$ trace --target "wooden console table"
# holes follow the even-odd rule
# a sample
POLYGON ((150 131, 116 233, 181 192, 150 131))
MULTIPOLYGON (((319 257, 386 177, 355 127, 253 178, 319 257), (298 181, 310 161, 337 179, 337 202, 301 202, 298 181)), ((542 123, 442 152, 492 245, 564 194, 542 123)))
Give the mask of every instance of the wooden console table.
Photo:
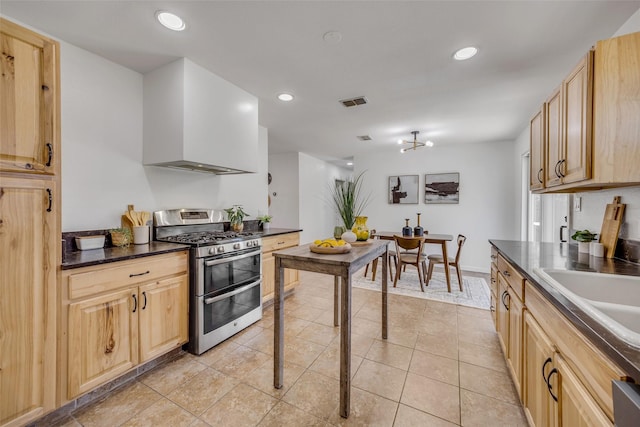
POLYGON ((283 385, 284 347, 284 269, 287 268, 334 275, 334 323, 337 327, 338 313, 338 305, 341 313, 340 325, 341 329, 340 354, 340 415, 344 418, 349 417, 350 403, 351 363, 351 302, 352 295, 351 280, 354 273, 378 257, 383 256, 382 275, 382 338, 386 340, 388 331, 387 308, 387 295, 388 241, 380 240, 373 240, 369 245, 361 246, 354 246, 348 254, 317 254, 309 251, 309 245, 305 245, 274 252, 275 262, 274 335, 274 387, 280 389, 283 385), (338 293, 342 298, 338 302, 338 293))

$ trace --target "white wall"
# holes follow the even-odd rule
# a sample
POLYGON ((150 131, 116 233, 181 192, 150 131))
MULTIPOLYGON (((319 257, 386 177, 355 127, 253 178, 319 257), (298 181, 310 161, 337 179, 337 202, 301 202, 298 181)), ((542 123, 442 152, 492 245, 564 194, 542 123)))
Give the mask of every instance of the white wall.
POLYGON ((271 201, 269 208, 269 214, 273 216, 272 223, 272 227, 287 228, 300 228, 299 209, 299 165, 298 152, 295 153, 288 153, 268 156, 268 169, 272 177, 272 181, 268 188, 271 201))
POLYGON ((252 216, 267 212, 267 162, 268 138, 266 129, 260 129, 260 165, 258 174, 219 176, 142 165, 142 117, 142 75, 65 42, 61 42, 62 200, 62 230, 69 231, 110 228, 120 225, 120 216, 126 210, 127 204, 134 204, 137 210, 149 211, 172 208, 197 207, 224 209, 234 204, 242 204, 252 216))
MULTIPOLYGON (((403 154, 394 151, 371 154, 356 155, 354 159, 357 174, 365 170, 363 191, 371 193, 371 202, 365 210, 369 227, 384 231, 401 231, 405 218, 410 218, 410 226, 416 226, 416 213, 421 212, 421 225, 431 233, 456 235, 463 234, 468 238, 462 253, 461 263, 464 269, 488 272, 490 252, 489 239, 518 239, 515 224, 518 220, 514 187, 518 182, 513 160, 513 141, 505 142, 465 144, 420 150, 403 154), (460 172, 460 204, 424 204, 424 173, 460 172), (408 205, 393 205, 388 203, 387 195, 389 175, 419 175, 420 191, 418 204, 408 205)), ((455 245, 452 241, 449 245, 449 250, 455 253, 455 245)), ((440 252, 436 246, 427 249, 434 253, 440 252)))

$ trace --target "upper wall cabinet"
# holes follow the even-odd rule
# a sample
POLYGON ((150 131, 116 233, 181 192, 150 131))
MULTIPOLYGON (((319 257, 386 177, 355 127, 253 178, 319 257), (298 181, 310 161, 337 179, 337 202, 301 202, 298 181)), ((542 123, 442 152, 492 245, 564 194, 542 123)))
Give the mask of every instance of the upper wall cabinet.
POLYGON ((0 171, 25 172, 41 174, 55 174, 59 150, 57 144, 58 116, 58 46, 55 42, 6 20, 2 20, 0 28, 1 45, 0 68, 0 115, 2 122, 0 129, 0 171))
POLYGON ((588 53, 547 100, 544 106, 544 137, 540 138, 537 132, 540 123, 535 115, 531 123, 531 170, 530 189, 536 191, 565 192, 640 184, 640 125, 640 32, 598 42, 595 50, 588 53), (542 169, 543 183, 533 175, 542 169), (541 168, 539 152, 545 159, 541 168))
POLYGON ((543 104, 540 110, 530 121, 530 190, 539 190, 544 188, 546 168, 546 160, 545 127, 546 104, 543 104))
POLYGON ((258 171, 258 98, 186 59, 182 58, 144 75, 144 164, 171 167, 218 174, 227 174, 253 172, 258 171))

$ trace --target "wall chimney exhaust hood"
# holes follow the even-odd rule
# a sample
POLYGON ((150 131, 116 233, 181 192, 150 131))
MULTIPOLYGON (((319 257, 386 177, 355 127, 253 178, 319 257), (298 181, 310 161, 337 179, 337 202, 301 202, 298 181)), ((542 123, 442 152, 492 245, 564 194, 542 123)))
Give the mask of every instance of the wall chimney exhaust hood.
POLYGON ((221 78, 185 58, 181 58, 144 75, 143 138, 143 161, 145 165, 160 166, 214 174, 255 173, 258 169, 258 101, 256 97, 221 78))

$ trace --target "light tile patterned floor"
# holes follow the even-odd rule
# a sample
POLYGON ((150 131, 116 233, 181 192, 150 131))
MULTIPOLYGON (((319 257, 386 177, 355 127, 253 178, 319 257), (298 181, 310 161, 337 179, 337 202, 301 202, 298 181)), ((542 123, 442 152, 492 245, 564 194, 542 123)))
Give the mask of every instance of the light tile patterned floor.
POLYGON ((285 356, 284 387, 280 390, 273 389, 273 307, 266 309, 261 321, 199 357, 185 353, 179 358, 148 373, 115 391, 104 399, 79 410, 62 426, 292 426, 527 426, 526 420, 505 364, 490 315, 488 311, 395 295, 389 295, 390 337, 385 341, 380 338, 380 292, 353 288, 351 416, 347 420, 339 417, 339 328, 333 328, 333 282, 332 277, 302 272, 300 285, 292 296, 285 301, 285 356))

